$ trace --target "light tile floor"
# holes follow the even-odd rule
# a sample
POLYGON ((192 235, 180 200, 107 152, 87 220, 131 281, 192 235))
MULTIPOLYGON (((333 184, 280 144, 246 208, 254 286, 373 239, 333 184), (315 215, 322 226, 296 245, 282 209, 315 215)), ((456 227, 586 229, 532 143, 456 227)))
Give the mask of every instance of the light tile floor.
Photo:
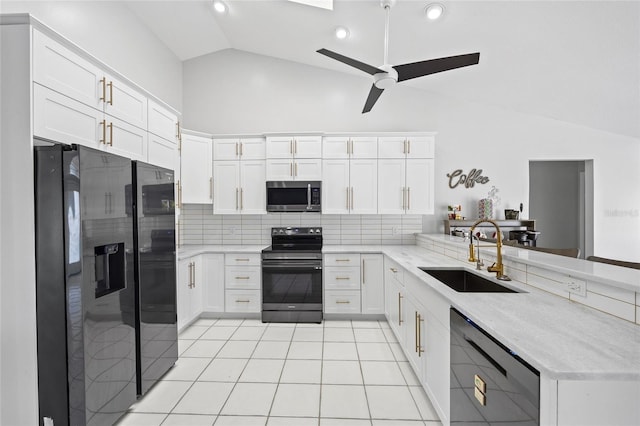
POLYGON ((387 323, 383 321, 325 321, 321 324, 263 324, 258 320, 200 319, 179 335, 180 357, 175 366, 146 396, 136 403, 120 421, 118 426, 180 426, 199 425, 282 426, 288 425, 303 426, 440 426, 439 419, 402 352, 387 323))

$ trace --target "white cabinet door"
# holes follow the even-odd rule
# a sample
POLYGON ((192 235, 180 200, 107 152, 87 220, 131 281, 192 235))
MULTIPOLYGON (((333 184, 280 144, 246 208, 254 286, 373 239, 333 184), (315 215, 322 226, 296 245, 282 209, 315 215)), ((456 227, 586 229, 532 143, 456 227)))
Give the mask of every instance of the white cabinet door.
POLYGON ((378 194, 377 181, 378 177, 377 168, 377 159, 360 159, 350 161, 350 213, 359 214, 376 214, 378 210, 378 194))
POLYGON ((378 139, 375 137, 351 137, 350 140, 350 157, 353 159, 377 159, 378 155, 378 139))
POLYGON ((348 136, 332 136, 330 137, 324 137, 322 141, 322 155, 323 159, 349 159, 349 143, 350 141, 348 136))
MULTIPOLYGON (((148 133, 148 146, 147 150, 148 158, 147 162, 151 164, 173 170, 175 170, 177 164, 179 164, 179 156, 176 144, 152 133, 148 133)), ((179 178, 179 170, 176 170, 175 176, 179 178)))
POLYGON ((34 84, 33 117, 34 136, 65 143, 82 145, 97 149, 100 145, 100 141, 103 135, 103 113, 97 110, 38 84, 34 84))
POLYGON ((283 180, 294 180, 293 171, 293 159, 270 159, 266 160, 266 180, 272 181, 283 180))
POLYGON ((181 174, 182 196, 182 203, 211 204, 213 199, 212 188, 212 168, 211 139, 198 136, 184 134, 183 138, 181 154, 181 174))
POLYGON ((65 47, 36 30, 33 30, 33 77, 34 81, 89 106, 103 111, 102 89, 103 85, 101 81, 104 77, 104 73, 100 69, 65 47))
POLYGON ((260 160, 248 161, 242 160, 240 163, 240 195, 239 205, 241 214, 266 214, 266 198, 265 175, 265 160, 260 160))
POLYGON ((213 210, 214 214, 237 214, 239 210, 240 171, 240 162, 236 161, 216 161, 214 164, 214 195, 213 210))
POLYGON ((213 140, 213 158, 215 161, 222 160, 235 160, 239 159, 240 151, 239 139, 235 138, 218 138, 213 140))
POLYGON ((378 158, 383 159, 402 158, 402 159, 406 158, 407 145, 405 137, 397 136, 391 137, 382 137, 378 138, 378 158))
POLYGON ((447 425, 450 409, 450 337, 449 330, 444 327, 431 313, 427 313, 427 317, 425 321, 426 343, 424 346, 426 363, 424 370, 424 377, 423 382, 427 389, 431 400, 443 423, 447 425))
POLYGON ((114 117, 105 116, 107 123, 107 142, 105 146, 109 152, 136 160, 144 161, 148 161, 147 154, 147 131, 114 117))
POLYGON ((418 378, 423 377, 424 360, 425 358, 424 351, 424 347, 426 343, 425 322, 425 310, 421 307, 419 303, 407 294, 407 297, 404 299, 406 312, 406 330, 404 350, 407 355, 408 360, 412 366, 415 373, 418 378))
POLYGON ((378 214, 400 214, 404 213, 406 204, 405 177, 405 170, 406 160, 402 159, 380 159, 378 162, 378 214))
POLYGON ((321 136, 294 136, 294 157, 299 158, 311 158, 322 159, 322 147, 321 136))
POLYGON ((301 159, 297 158, 299 159, 294 160, 294 180, 309 181, 322 180, 322 159, 307 159, 305 158, 301 159))
POLYGON ((148 112, 147 97, 119 80, 110 75, 106 75, 106 99, 104 111, 108 114, 136 127, 147 130, 147 116, 148 112))
POLYGON ((349 160, 345 159, 335 159, 333 160, 324 160, 322 166, 324 170, 322 184, 322 214, 347 214, 349 210, 348 202, 349 198, 349 160))
POLYGON ((386 295, 385 299, 387 320, 391 328, 394 332, 400 344, 403 345, 405 340, 405 311, 404 291, 399 282, 394 279, 389 280, 385 280, 386 295))
POLYGON ((177 145, 177 141, 179 137, 179 123, 177 115, 150 99, 148 101, 148 131, 172 143, 177 145))
POLYGON ((239 143, 239 147, 240 159, 245 160, 264 160, 266 155, 265 139, 260 137, 255 138, 244 138, 240 139, 239 143))
POLYGON ((287 158, 289 159, 293 158, 294 146, 294 136, 270 136, 266 138, 266 159, 283 159, 287 158))
POLYGON ((406 213, 411 214, 434 214, 434 159, 411 159, 406 161, 406 213))
POLYGON ((361 254, 361 308, 363 314, 384 314, 384 300, 385 294, 384 289, 383 256, 379 254, 361 254))
POLYGON ((223 254, 207 254, 202 255, 204 272, 207 280, 203 283, 203 300, 204 304, 203 309, 206 312, 217 313, 224 312, 225 295, 224 276, 225 270, 223 254))
POLYGON ((407 145, 406 156, 409 160, 409 158, 434 158, 435 150, 435 136, 420 136, 418 137, 407 137, 407 145))

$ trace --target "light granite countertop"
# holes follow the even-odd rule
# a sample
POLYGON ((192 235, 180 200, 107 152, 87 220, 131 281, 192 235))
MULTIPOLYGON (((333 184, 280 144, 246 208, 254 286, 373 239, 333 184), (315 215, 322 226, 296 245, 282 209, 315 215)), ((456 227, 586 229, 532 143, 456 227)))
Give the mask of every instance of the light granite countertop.
MULTIPOLYGON (((551 254, 508 246, 502 246, 503 258, 510 260, 571 275, 577 278, 596 281, 624 289, 633 291, 640 292, 640 270, 615 266, 607 264, 551 254)), ((451 236, 440 234, 417 234, 417 240, 423 239, 441 243, 452 244, 462 248, 468 247, 469 241, 461 237, 451 236)), ((495 248, 489 247, 480 250, 488 254, 495 254, 495 248)))
MULTIPOLYGON (((418 267, 460 267, 460 263, 449 257, 432 252, 418 246, 323 246, 323 253, 378 252, 387 255, 426 285, 437 291, 456 308, 550 379, 591 380, 640 380, 640 326, 628 322, 526 285, 511 281, 505 285, 527 293, 458 293, 422 271, 418 267)), ((465 268, 494 280, 494 275, 483 271, 475 271, 472 266, 465 268)))
MULTIPOLYGON (((451 258, 417 246, 371 245, 324 245, 322 253, 381 253, 387 255, 426 285, 438 292, 456 308, 550 379, 559 380, 629 380, 640 381, 640 326, 517 282, 508 282, 508 286, 523 291, 523 293, 458 293, 422 271, 418 267, 460 267, 460 263, 451 258)), ((178 259, 204 253, 229 253, 234 252, 259 253, 265 246, 260 245, 244 246, 221 245, 217 246, 187 246, 179 248, 178 259)), ((571 272, 576 264, 560 259, 557 265, 549 265, 548 260, 533 256, 530 263, 543 262, 542 267, 562 270, 563 265, 571 272)), ((493 279, 493 274, 467 267, 471 271, 493 279)), ((592 276, 600 273, 596 269, 582 273, 592 276)), ((614 280, 623 279, 623 271, 614 280)))

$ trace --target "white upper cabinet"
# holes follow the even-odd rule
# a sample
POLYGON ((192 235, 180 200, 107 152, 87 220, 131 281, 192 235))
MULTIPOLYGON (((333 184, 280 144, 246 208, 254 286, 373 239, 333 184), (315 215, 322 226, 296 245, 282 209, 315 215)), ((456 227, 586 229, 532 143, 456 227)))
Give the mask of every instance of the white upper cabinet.
POLYGON ((378 214, 433 214, 434 208, 434 159, 379 159, 378 164, 378 214))
POLYGON ((376 185, 378 173, 377 168, 377 159, 360 159, 350 161, 350 195, 349 212, 353 214, 377 214, 377 185, 376 185))
POLYGON ((366 158, 373 159, 377 158, 377 137, 347 136, 329 136, 323 138, 323 159, 338 158, 366 158))
POLYGON ((349 208, 348 201, 350 197, 349 182, 349 160, 338 159, 332 160, 324 160, 323 163, 324 176, 322 182, 322 214, 345 214, 349 212, 349 208))
POLYGON ((212 142, 211 138, 185 134, 183 136, 181 155, 181 180, 180 203, 211 204, 213 200, 213 192, 212 155, 211 150, 212 142))
POLYGON ((378 154, 379 158, 391 159, 392 158, 434 158, 434 152, 435 136, 411 136, 407 137, 401 136, 378 137, 378 154))
POLYGON ((256 137, 258 138, 218 138, 214 139, 214 145, 213 157, 215 161, 224 160, 264 160, 265 156, 265 138, 256 137))
POLYGON ((147 119, 148 109, 146 96, 136 91, 121 81, 110 75, 105 75, 101 81, 99 90, 101 99, 104 99, 104 109, 105 113, 142 129, 147 130, 147 119))
POLYGON ((274 181, 275 180, 300 180, 305 181, 309 180, 313 181, 322 179, 322 159, 305 159, 268 159, 266 162, 266 180, 274 181))
POLYGON ((152 100, 148 100, 148 131, 172 143, 177 144, 181 137, 181 131, 178 116, 152 100))
POLYGON ((119 155, 130 158, 134 160, 147 161, 147 149, 148 147, 146 130, 141 129, 126 122, 112 117, 107 124, 106 119, 101 127, 106 130, 106 141, 102 146, 113 153, 119 155))
POLYGON ((33 30, 33 80, 41 84, 93 108, 103 110, 104 97, 101 100, 102 92, 102 85, 101 81, 104 77, 102 70, 65 47, 36 30, 33 30))
POLYGON ((299 158, 322 158, 322 137, 314 135, 296 136, 284 135, 286 136, 270 136, 266 138, 266 159, 299 158))
POLYGON ((265 165, 264 160, 250 160, 246 161, 214 161, 214 201, 213 210, 214 214, 266 214, 265 165))

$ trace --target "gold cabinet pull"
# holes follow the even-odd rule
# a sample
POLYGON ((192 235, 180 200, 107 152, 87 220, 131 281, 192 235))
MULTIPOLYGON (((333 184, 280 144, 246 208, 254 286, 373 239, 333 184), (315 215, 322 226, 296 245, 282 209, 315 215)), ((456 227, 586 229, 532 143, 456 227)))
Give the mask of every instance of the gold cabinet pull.
POLYGON ((398 293, 398 325, 401 326, 403 322, 402 317, 402 310, 401 312, 402 306, 402 302, 401 302, 403 297, 401 293, 398 293))
POLYGON ((240 156, 243 156, 243 146, 242 142, 239 142, 239 148, 240 156))
POLYGON ((240 188, 240 210, 243 210, 243 188, 240 188))
POLYGON ((213 177, 211 177, 210 180, 210 198, 213 199, 213 177))
POLYGON ((391 268, 393 267, 389 268, 393 273, 397 273, 398 270, 395 268, 391 268))
POLYGON ((294 154, 297 154, 297 141, 298 140, 294 139, 294 154))
POLYGON ((415 340, 416 344, 416 349, 415 349, 418 355, 418 357, 421 357, 421 354, 425 352, 422 346, 421 337, 422 322, 424 322, 424 319, 421 314, 419 314, 416 310, 415 314, 415 318, 416 324, 415 323, 416 336, 415 340))
POLYGON ((197 263, 193 262, 193 283, 192 288, 195 288, 196 284, 195 278, 196 270, 196 264, 197 263))
POLYGON ((106 102, 106 77, 103 77, 100 81, 102 88, 102 95, 99 99, 104 102, 106 102))
POLYGON ((238 210, 239 205, 238 201, 239 197, 239 188, 236 188, 235 195, 235 202, 236 210, 238 210))
POLYGON ((107 127, 106 120, 102 120, 100 123, 100 124, 102 127, 102 138, 100 141, 101 144, 105 144, 106 146, 106 129, 107 127))
POLYGON ((238 299, 234 302, 239 303, 250 303, 250 300, 245 300, 247 299, 243 300, 238 299))
POLYGON ((362 279, 362 284, 364 287, 365 283, 365 259, 362 259, 362 273, 361 271, 362 279))
POLYGON ((107 85, 109 88, 109 94, 110 94, 108 103, 109 105, 113 105, 113 83, 111 80, 107 85))
POLYGON ((294 176, 297 176, 298 174, 298 165, 296 162, 294 165, 294 176))
POLYGON ((293 162, 291 162, 290 165, 290 176, 293 176, 293 162))
POLYGON ((407 152, 406 153, 407 149, 407 143, 406 138, 403 142, 403 154, 406 154, 407 152))
POLYGON ((193 263, 191 261, 188 265, 189 273, 188 287, 191 288, 192 286, 192 267, 193 263))
POLYGON ((351 198, 350 205, 352 211, 354 208, 354 202, 353 187, 351 187, 350 190, 350 196, 351 198))
POLYGON ((339 280, 350 280, 350 277, 337 277, 334 279, 339 280))
POLYGON ((339 304, 350 304, 350 301, 346 300, 348 301, 342 301, 338 300, 334 303, 339 304))
POLYGON ((414 322, 415 328, 414 326, 415 332, 415 336, 414 340, 415 344, 415 352, 418 352, 419 348, 419 341, 418 343, 419 336, 418 338, 419 330, 419 315, 417 311, 415 313, 415 318, 414 322))
POLYGON ((346 209, 349 210, 349 187, 346 187, 346 209))
POLYGON ((351 260, 347 258, 348 259, 335 259, 335 262, 348 262, 351 260))
POLYGON ((235 279, 240 280, 247 280, 251 278, 248 276, 236 276, 235 279))
POLYGON ((235 261, 248 261, 251 259, 247 258, 236 258, 235 261))
POLYGON ((407 187, 407 210, 410 210, 410 187, 407 187))
POLYGON ((237 141, 235 144, 235 155, 238 156, 239 156, 239 145, 238 147, 239 143, 237 141))
POLYGON ((109 129, 109 140, 108 144, 109 146, 113 146, 113 124, 111 121, 108 125, 109 129))
POLYGON ((290 142, 290 154, 294 155, 293 154, 293 139, 291 139, 290 142))
POLYGON ((411 146, 410 144, 411 140, 409 140, 411 139, 407 140, 408 147, 407 152, 407 154, 410 154, 411 152, 411 146))
POLYGON ((402 210, 405 210, 406 208, 406 192, 405 187, 402 187, 402 210))

